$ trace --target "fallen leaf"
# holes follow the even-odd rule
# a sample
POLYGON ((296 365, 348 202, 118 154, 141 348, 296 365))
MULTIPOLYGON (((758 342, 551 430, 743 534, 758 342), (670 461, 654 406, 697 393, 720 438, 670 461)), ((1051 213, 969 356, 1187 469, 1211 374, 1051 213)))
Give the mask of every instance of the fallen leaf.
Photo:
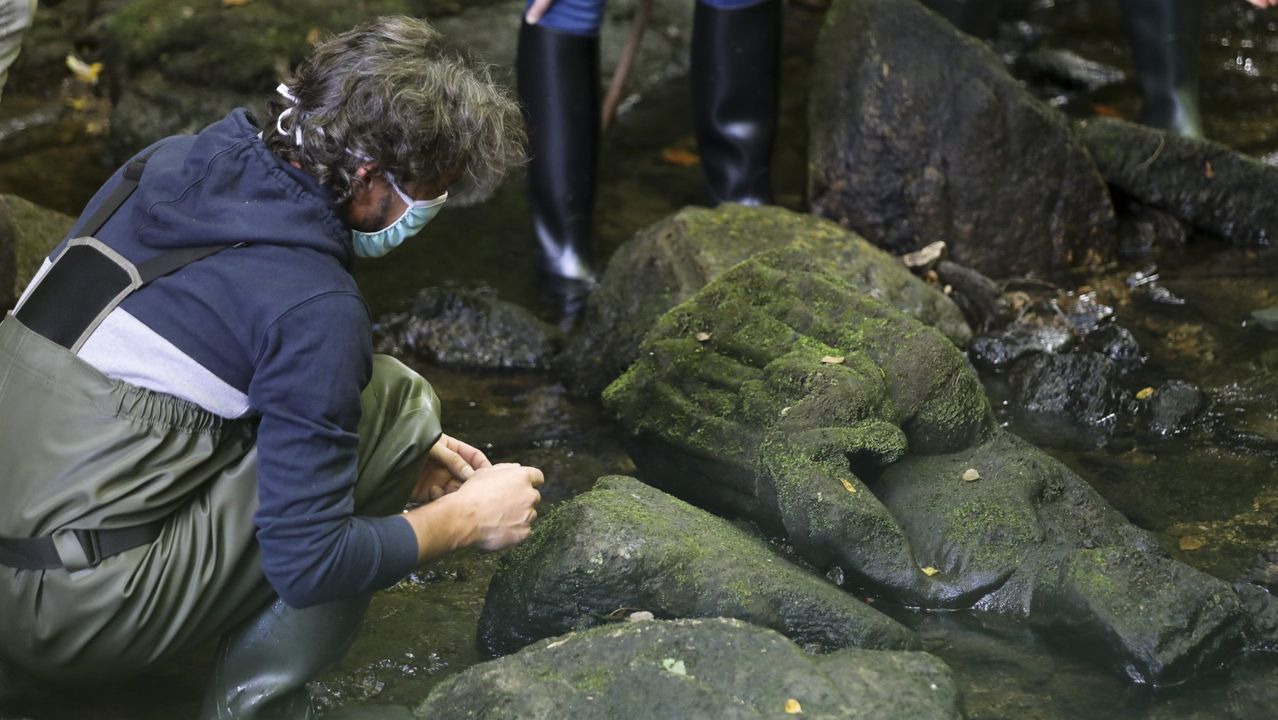
POLYGON ((935 270, 928 270, 925 276, 925 280, 930 284, 934 285, 939 283, 939 276, 935 270))
POLYGON ((938 573, 940 571, 936 568, 931 566, 923 567, 921 569, 924 574, 930 577, 938 573))
POLYGON ((962 475, 962 480, 969 482, 975 481, 981 479, 979 472, 974 468, 968 468, 962 475))
POLYGON ((628 621, 634 622, 652 620, 656 618, 653 613, 649 611, 639 611, 633 613, 626 617, 627 622, 628 621))
POLYGON ((692 152, 678 148, 666 148, 662 150, 661 156, 664 163, 680 167, 691 167, 700 163, 700 159, 698 155, 692 152))
POLYGON ((1095 103, 1092 106, 1093 111, 1097 114, 1106 117, 1110 117, 1119 118, 1123 117, 1119 111, 1111 106, 1103 104, 1095 103))
POLYGON ((308 45, 314 45, 318 43, 323 35, 323 31, 318 27, 312 27, 308 32, 304 42, 308 45))
POLYGON ((1149 398, 1153 395, 1154 391, 1154 387, 1145 387, 1136 393, 1135 397, 1139 400, 1145 400, 1149 398))
POLYGON ((85 62, 73 54, 68 54, 65 59, 65 63, 75 76, 78 79, 89 84, 96 84, 100 73, 103 68, 102 62, 97 62, 90 64, 85 62))
POLYGON ((840 478, 840 481, 848 492, 853 494, 857 493, 857 489, 848 479, 844 478, 840 478))
POLYGON ((669 672, 683 676, 687 676, 686 666, 682 660, 677 660, 673 658, 666 658, 661 661, 662 667, 669 672))
POLYGON ((1205 167, 1205 177, 1209 179, 1214 178, 1214 170, 1211 162, 1206 160, 1205 167))
POLYGON ((243 6, 249 3, 250 0, 222 0, 222 5, 226 8, 243 6))
POLYGON ((802 714, 803 711, 800 703, 795 698, 788 698, 784 707, 786 714, 802 714))
POLYGON ((952 285, 946 284, 943 288, 943 294, 948 296, 953 294, 953 290, 952 285))
POLYGON ((66 102, 70 108, 76 111, 85 111, 90 105, 89 99, 82 97, 75 97, 73 98, 69 98, 66 102))
POLYGON ((699 332, 694 336, 697 341, 702 342, 706 342, 711 338, 711 334, 703 331, 704 332, 699 332))
POLYGON ((820 359, 821 364, 831 365, 832 364, 843 364, 845 360, 845 356, 825 356, 820 359))
POLYGON ((1179 548, 1183 551, 1191 551, 1201 549, 1207 542, 1199 536, 1182 536, 1179 540, 1179 548))
POLYGON ((942 257, 946 247, 945 241, 935 241, 916 251, 911 252, 901 256, 902 261, 906 266, 911 268, 926 267, 930 266, 942 257))

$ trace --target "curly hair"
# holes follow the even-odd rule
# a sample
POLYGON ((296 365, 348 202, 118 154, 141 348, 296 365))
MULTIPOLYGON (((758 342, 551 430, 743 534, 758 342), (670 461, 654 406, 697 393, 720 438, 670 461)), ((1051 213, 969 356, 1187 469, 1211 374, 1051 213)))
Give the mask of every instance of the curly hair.
POLYGON ((360 164, 370 159, 404 184, 432 183, 462 172, 461 188, 454 187, 449 194, 464 200, 490 192, 511 168, 523 162, 525 134, 519 107, 509 93, 494 83, 488 67, 445 48, 442 36, 424 21, 408 16, 379 17, 344 33, 323 40, 285 83, 297 103, 273 100, 263 136, 268 148, 284 159, 295 161, 332 192, 338 204, 345 204, 364 181, 355 175, 360 164), (278 122, 287 135, 274 132, 278 122))

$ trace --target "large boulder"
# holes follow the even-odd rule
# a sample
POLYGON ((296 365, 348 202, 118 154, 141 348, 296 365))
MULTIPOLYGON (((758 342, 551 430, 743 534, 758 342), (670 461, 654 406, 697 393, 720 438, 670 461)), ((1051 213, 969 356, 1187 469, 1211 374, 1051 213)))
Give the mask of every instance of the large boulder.
POLYGON ((718 518, 629 477, 615 476, 600 479, 594 489, 560 506, 537 526, 532 539, 505 556, 489 588, 479 627, 479 647, 489 654, 506 654, 542 638, 599 625, 637 611, 647 611, 659 618, 731 617, 776 630, 808 649, 831 650, 853 646, 872 649, 920 649, 920 643, 911 631, 823 579, 795 565, 762 540, 718 518))
POLYGON ((443 366, 476 369, 547 369, 562 340, 562 332, 541 321, 525 308, 499 299, 491 288, 464 289, 428 288, 419 292, 405 310, 383 316, 377 324, 375 350, 394 355, 410 354, 420 359, 443 366))
POLYGON ((945 663, 926 653, 849 649, 826 655, 810 655, 776 632, 727 619, 629 622, 545 640, 513 655, 473 667, 439 685, 416 710, 417 717, 504 720, 515 717, 527 720, 600 720, 631 717, 678 720, 762 720, 796 715, 806 718, 884 720, 959 720, 957 690, 945 663))
POLYGON ((1150 683, 1178 680, 1241 644, 1244 622, 1238 599, 1226 584, 1167 558, 1148 535, 1132 526, 1068 469, 993 425, 987 399, 962 354, 939 333, 869 297, 798 252, 781 250, 759 255, 733 269, 663 316, 647 334, 637 362, 604 393, 605 404, 619 415, 641 476, 678 494, 781 531, 804 559, 861 592, 877 593, 906 605, 968 607, 1014 616, 1099 639, 1103 659, 1150 683))
POLYGON ((0 195, 0 312, 11 308, 50 252, 71 230, 75 222, 74 218, 39 206, 15 195, 0 195))
POLYGON ((1114 212, 1105 186, 1064 115, 1031 96, 1006 70, 1002 61, 980 42, 962 34, 913 0, 834 0, 818 42, 809 95, 809 196, 813 212, 853 229, 872 242, 895 253, 910 252, 936 240, 946 241, 954 260, 994 277, 1045 272, 1101 263, 1112 255, 1115 242, 1114 212))
POLYGON ((1246 621, 1239 599, 1227 583, 1171 559, 1147 532, 1134 527, 1067 467, 1009 433, 997 432, 987 441, 958 452, 932 456, 908 456, 885 470, 876 487, 880 499, 905 530, 917 560, 936 568, 939 575, 976 573, 1007 578, 1000 586, 975 602, 976 609, 1007 615, 1028 617, 1032 624, 1067 635, 1074 647, 1086 646, 1135 680, 1156 683, 1180 681, 1242 644, 1246 621), (964 478, 974 470, 976 479, 964 478))
POLYGON ((989 404, 962 353, 939 332, 865 294, 801 250, 788 248, 759 254, 718 277, 690 299, 663 315, 645 337, 636 363, 603 393, 604 405, 618 415, 627 432, 626 443, 644 478, 704 506, 753 519, 770 530, 783 531, 799 553, 821 571, 838 565, 860 585, 922 606, 963 605, 1002 579, 965 576, 954 582, 931 579, 914 559, 901 529, 863 481, 908 452, 956 452, 984 436, 993 425, 989 404))
POLYGON ((1278 240, 1278 206, 1273 201, 1273 190, 1278 184, 1278 168, 1236 152, 1221 144, 1207 140, 1183 137, 1113 118, 1095 118, 1079 123, 1078 136, 1090 152, 1107 183, 1143 204, 1161 209, 1200 229, 1243 246, 1269 246, 1278 240))
POLYGON ((715 209, 688 208, 648 228, 620 247, 610 259, 599 288, 592 294, 581 329, 570 342, 562 360, 571 374, 571 387, 575 394, 594 397, 634 361, 643 335, 661 314, 688 298, 726 270, 757 253, 783 247, 795 247, 822 261, 832 272, 859 286, 867 293, 941 331, 957 345, 966 346, 972 333, 954 302, 910 273, 901 261, 829 221, 775 207, 754 208, 728 204, 715 209))

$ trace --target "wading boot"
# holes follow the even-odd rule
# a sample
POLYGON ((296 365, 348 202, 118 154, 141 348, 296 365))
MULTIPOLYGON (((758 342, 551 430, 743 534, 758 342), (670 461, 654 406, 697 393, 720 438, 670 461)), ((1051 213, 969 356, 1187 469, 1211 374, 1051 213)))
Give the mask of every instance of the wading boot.
POLYGON ((201 715, 201 720, 308 720, 314 716, 305 684, 336 664, 347 652, 357 637, 371 595, 298 609, 277 600, 260 613, 222 638, 214 662, 213 675, 207 688, 201 715))
POLYGON ((1200 34, 1201 0, 1122 0, 1121 7, 1124 27, 1130 43, 1134 65, 1142 91, 1144 104, 1137 122, 1190 137, 1203 137, 1199 103, 1199 89, 1197 63, 1200 34))
POLYGON ((522 23, 516 63, 518 93, 523 107, 529 140, 528 199, 533 228, 539 251, 539 272, 546 294, 560 307, 562 328, 569 330, 579 316, 587 296, 598 282, 589 260, 600 122, 598 38, 522 23))
POLYGON ((1003 0, 924 0, 924 5, 944 17, 959 30, 974 37, 984 40, 992 40, 997 33, 999 17, 1003 6, 1003 0))
POLYGON ((745 7, 724 9, 696 2, 691 54, 691 76, 698 148, 708 187, 708 199, 712 206, 727 202, 756 205, 771 203, 770 163, 777 122, 780 27, 780 0, 765 0, 745 7))

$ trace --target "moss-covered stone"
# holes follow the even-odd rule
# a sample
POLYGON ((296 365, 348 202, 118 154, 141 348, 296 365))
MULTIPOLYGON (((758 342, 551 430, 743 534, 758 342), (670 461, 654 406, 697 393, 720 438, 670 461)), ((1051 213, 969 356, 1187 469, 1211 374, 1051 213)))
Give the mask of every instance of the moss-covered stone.
POLYGON ((600 479, 594 489, 561 506, 538 524, 531 539, 507 554, 491 584, 479 625, 479 647, 492 654, 506 654, 542 638, 618 620, 637 610, 651 611, 657 618, 732 617, 776 630, 809 649, 831 650, 852 646, 879 649, 918 649, 919 643, 911 631, 777 553, 762 539, 629 477, 615 476, 600 479))
POLYGON ((719 276, 690 299, 660 317, 644 340, 638 361, 604 393, 604 403, 619 415, 629 434, 629 445, 646 478, 679 494, 785 532, 796 548, 820 569, 835 565, 877 590, 889 590, 922 605, 954 604, 984 587, 934 582, 914 562, 902 531, 862 481, 909 452, 944 452, 968 446, 990 426, 989 404, 963 356, 941 333, 867 295, 800 249, 786 248, 759 254, 719 276))
POLYGON ((0 308, 7 309, 11 307, 51 251, 72 229, 75 219, 61 213, 41 207, 15 195, 2 195, 0 212, 4 217, 0 219, 0 308))
POLYGON ((880 720, 959 720, 957 689, 944 662, 926 653, 849 649, 826 655, 810 655, 776 632, 727 619, 628 622, 545 640, 516 654, 474 667, 439 685, 415 711, 422 718, 598 720, 633 717, 690 720, 739 720, 789 717, 880 720))
POLYGON ((975 604, 987 612, 1028 617, 1037 627, 1064 631, 1073 647, 1085 647, 1134 679, 1158 683, 1179 681, 1242 643, 1243 615, 1237 595, 1226 583, 1174 561, 1161 551, 1150 536, 1130 524, 1069 469, 1027 443, 1000 430, 986 442, 960 452, 926 457, 908 457, 886 470, 879 487, 881 499, 904 529, 917 558, 939 570, 937 577, 975 575, 1005 579, 975 604), (977 470, 978 480, 962 479, 968 469, 977 470))
POLYGON ((778 208, 724 205, 715 209, 687 208, 641 232, 613 254, 599 288, 592 294, 583 325, 563 356, 574 392, 592 397, 618 377, 637 356, 639 341, 660 315, 691 296, 728 269, 755 254, 783 247, 796 248, 862 291, 938 329, 960 347, 968 344, 972 333, 952 300, 912 275, 899 260, 831 222, 778 208))

